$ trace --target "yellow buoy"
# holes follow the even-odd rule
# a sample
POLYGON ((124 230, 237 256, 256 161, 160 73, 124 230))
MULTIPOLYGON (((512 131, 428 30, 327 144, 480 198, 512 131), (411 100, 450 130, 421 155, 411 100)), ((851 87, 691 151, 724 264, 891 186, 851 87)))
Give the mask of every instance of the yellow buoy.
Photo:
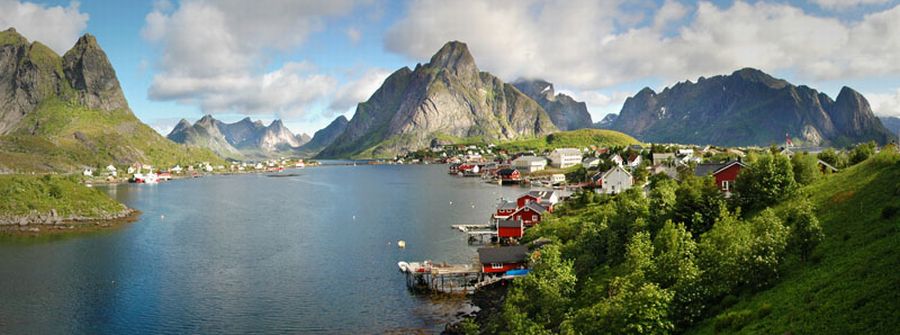
POLYGON ((406 247, 406 244, 404 240, 399 240, 397 243, 398 247, 402 249, 406 247))

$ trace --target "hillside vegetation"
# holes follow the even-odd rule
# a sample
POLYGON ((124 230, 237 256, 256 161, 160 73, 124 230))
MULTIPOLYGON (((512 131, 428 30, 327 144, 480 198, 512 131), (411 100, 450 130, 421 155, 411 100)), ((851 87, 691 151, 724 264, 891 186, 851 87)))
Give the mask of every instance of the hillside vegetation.
POLYGON ((210 150, 180 145, 163 138, 129 112, 117 111, 104 111, 86 108, 76 103, 51 99, 44 102, 20 122, 20 127, 8 135, 0 136, 0 171, 15 172, 44 171, 74 171, 84 166, 99 167, 110 164, 125 165, 135 162, 142 162, 165 166, 195 162, 221 162, 210 150))
POLYGON ((638 140, 626 134, 617 131, 596 129, 581 129, 578 130, 558 132, 543 136, 529 139, 513 141, 500 144, 499 147, 512 152, 530 150, 541 151, 567 147, 578 148, 583 148, 592 146, 603 147, 618 147, 641 143, 638 140))
POLYGON ((6 217, 11 216, 27 215, 33 213, 45 214, 54 209, 60 217, 68 217, 101 218, 119 213, 126 209, 123 205, 114 200, 99 190, 84 186, 72 177, 44 176, 0 175, 0 198, 4 199, 0 204, 0 216, 6 217))
MULTIPOLYGON (((748 166, 740 173, 733 197, 724 197, 711 178, 685 177, 680 183, 663 176, 651 177, 648 195, 635 188, 613 197, 586 192, 577 194, 540 225, 526 232, 525 242, 543 238, 553 241, 532 254, 532 271, 527 277, 513 282, 499 313, 484 319, 479 329, 486 333, 641 334, 691 333, 696 334, 742 333, 753 334, 893 334, 900 328, 900 254, 896 253, 900 240, 900 155, 893 146, 837 174, 820 176, 813 159, 766 154, 748 157, 748 166)), ((474 330, 469 320, 466 329, 474 330)))

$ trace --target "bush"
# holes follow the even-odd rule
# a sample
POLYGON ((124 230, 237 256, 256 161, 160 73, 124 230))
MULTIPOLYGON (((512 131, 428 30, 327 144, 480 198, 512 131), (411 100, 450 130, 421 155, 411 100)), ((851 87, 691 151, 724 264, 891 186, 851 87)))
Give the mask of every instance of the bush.
POLYGON ((899 213, 900 213, 900 205, 898 205, 893 204, 887 206, 882 209, 881 215, 882 219, 890 219, 894 217, 899 213))

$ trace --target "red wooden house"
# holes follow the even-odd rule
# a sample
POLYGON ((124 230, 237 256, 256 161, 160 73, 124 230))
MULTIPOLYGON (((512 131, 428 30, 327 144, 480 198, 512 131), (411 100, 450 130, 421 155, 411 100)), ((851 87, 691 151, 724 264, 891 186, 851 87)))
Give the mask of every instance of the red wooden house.
POLYGON ((482 265, 482 272, 487 273, 503 273, 507 271, 524 268, 529 255, 527 246, 508 246, 506 247, 500 247, 482 248, 478 249, 479 261, 482 265))
POLYGON ((500 179, 503 184, 511 183, 518 183, 521 179, 521 174, 518 170, 510 168, 505 168, 497 171, 497 175, 500 179))
POLYGON ((500 219, 497 223, 497 236, 500 238, 513 238, 517 239, 522 237, 524 233, 524 226, 521 220, 500 219))
POLYGON ((557 192, 553 191, 531 191, 524 195, 520 196, 517 200, 517 206, 520 208, 524 207, 527 203, 531 202, 535 202, 541 205, 547 209, 552 211, 552 206, 559 202, 559 196, 557 192))
POLYGON ((541 205, 535 202, 528 202, 522 207, 517 209, 511 216, 512 219, 521 221, 524 225, 529 227, 534 225, 540 222, 543 214, 548 210, 541 205))
POLYGON ((505 219, 510 217, 518 208, 516 202, 508 201, 505 200, 500 203, 494 216, 495 219, 505 219))
POLYGON ((696 176, 704 177, 708 175, 712 175, 715 178, 716 184, 722 191, 727 192, 733 191, 734 183, 742 168, 746 168, 746 165, 739 161, 731 161, 726 163, 712 164, 701 164, 696 167, 694 172, 696 176))

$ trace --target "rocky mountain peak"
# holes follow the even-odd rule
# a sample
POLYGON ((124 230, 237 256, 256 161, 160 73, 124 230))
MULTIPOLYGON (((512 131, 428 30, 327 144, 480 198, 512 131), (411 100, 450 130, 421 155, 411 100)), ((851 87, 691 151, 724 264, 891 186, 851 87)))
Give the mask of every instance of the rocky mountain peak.
POLYGON ((182 118, 176 125, 173 129, 172 132, 173 133, 179 132, 191 127, 192 126, 190 122, 185 119, 182 118))
POLYGON ((549 100, 555 100, 555 92, 553 84, 544 80, 538 79, 523 79, 519 78, 512 84, 523 93, 531 97, 544 97, 549 100))
POLYGON ((76 42, 75 46, 63 55, 63 70, 72 87, 78 91, 77 97, 86 107, 108 111, 120 109, 129 109, 116 76, 116 73, 104 51, 100 47, 95 37, 89 34, 85 34, 76 42))
POLYGON ((478 71, 474 58, 471 54, 466 44, 458 41, 450 41, 443 46, 431 59, 429 63, 430 67, 444 68, 452 70, 458 74, 469 72, 473 72, 477 73, 478 71))
POLYGON ((758 69, 746 67, 732 73, 731 77, 751 82, 760 83, 773 88, 781 88, 790 85, 787 81, 775 78, 768 74, 758 69))

